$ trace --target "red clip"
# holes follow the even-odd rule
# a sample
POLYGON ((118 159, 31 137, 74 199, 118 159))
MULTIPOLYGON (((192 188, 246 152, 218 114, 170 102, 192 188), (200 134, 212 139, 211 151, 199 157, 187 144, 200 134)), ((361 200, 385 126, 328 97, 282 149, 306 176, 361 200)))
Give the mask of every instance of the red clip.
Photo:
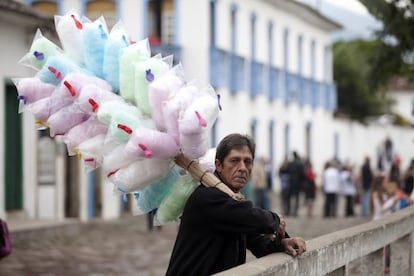
POLYGON ((107 174, 107 176, 108 178, 117 172, 119 169, 112 171, 107 174))
POLYGON ((99 106, 96 101, 91 98, 89 98, 88 101, 92 107, 92 111, 95 112, 97 111, 95 110, 97 110, 99 106))
POLYGON ((117 126, 118 128, 123 130, 127 133, 130 134, 132 133, 132 129, 127 126, 122 124, 118 124, 117 126))
POLYGON ((153 154, 152 155, 152 151, 148 149, 145 145, 139 143, 138 146, 144 153, 147 158, 151 158, 153 154))
POLYGON ((195 111, 195 113, 198 119, 199 123, 202 127, 206 127, 207 125, 207 123, 205 119, 200 115, 198 111, 195 111))
POLYGON ((51 66, 48 66, 48 70, 53 73, 58 80, 61 80, 62 79, 62 75, 60 71, 59 71, 55 68, 51 66))
POLYGON ((70 93, 72 96, 73 98, 76 94, 76 92, 72 85, 67 81, 65 80, 63 83, 68 89, 70 93))
POLYGON ((71 16, 73 19, 77 28, 77 29, 81 30, 83 27, 82 23, 75 18, 75 15, 72 14, 71 16))

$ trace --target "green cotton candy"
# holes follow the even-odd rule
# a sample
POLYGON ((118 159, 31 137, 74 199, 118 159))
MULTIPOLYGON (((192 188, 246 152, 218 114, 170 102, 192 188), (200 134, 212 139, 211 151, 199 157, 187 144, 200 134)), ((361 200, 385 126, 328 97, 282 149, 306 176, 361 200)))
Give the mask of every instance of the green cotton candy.
POLYGON ((40 37, 34 41, 28 54, 29 63, 36 68, 40 70, 45 64, 48 58, 51 56, 59 54, 60 52, 59 48, 52 42, 46 38, 44 37, 40 37))
POLYGON ((112 118, 113 115, 120 110, 126 113, 132 114, 134 116, 142 117, 140 112, 136 107, 125 102, 120 100, 114 100, 112 101, 103 102, 99 108, 97 112, 97 117, 99 121, 107 125, 110 125, 112 118))
POLYGON ((186 175, 179 177, 173 185, 170 192, 164 199, 161 203, 157 211, 157 219, 161 225, 166 223, 177 220, 182 213, 185 205, 188 199, 195 189, 199 184, 189 175, 186 175))
POLYGON ((135 90, 136 92, 135 97, 135 101, 138 107, 144 115, 151 115, 151 107, 149 101, 149 96, 148 85, 155 79, 162 74, 168 71, 168 66, 162 59, 158 58, 152 58, 135 64, 135 90))
POLYGON ((138 126, 141 122, 141 118, 135 114, 131 113, 126 110, 117 110, 112 116, 108 131, 108 135, 115 141, 122 143, 126 143, 130 138, 133 132, 138 126))
POLYGON ((133 44, 125 48, 121 51, 120 60, 120 77, 119 83, 120 89, 120 95, 126 100, 131 103, 135 104, 135 73, 134 75, 135 63, 146 60, 150 58, 150 52, 148 42, 149 41, 145 40, 140 42, 133 44))
POLYGON ((176 168, 172 168, 166 176, 159 180, 147 186, 140 190, 135 193, 136 203, 137 208, 141 214, 149 212, 159 207, 160 204, 170 191, 172 186, 176 181, 178 177, 178 172, 176 168))

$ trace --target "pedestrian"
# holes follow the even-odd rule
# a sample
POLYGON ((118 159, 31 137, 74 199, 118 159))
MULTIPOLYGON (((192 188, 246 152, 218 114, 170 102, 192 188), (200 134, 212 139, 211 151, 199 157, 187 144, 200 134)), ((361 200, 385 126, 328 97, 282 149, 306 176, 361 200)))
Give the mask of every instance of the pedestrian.
POLYGON ((253 190, 255 207, 259 207, 263 209, 270 210, 269 198, 267 184, 267 175, 265 169, 265 160, 262 156, 256 163, 255 161, 251 174, 251 179, 253 190))
POLYGON ((289 190, 287 203, 289 212, 287 215, 291 215, 295 217, 298 215, 299 203, 299 199, 300 193, 303 188, 303 184, 305 180, 305 172, 303 163, 299 155, 296 151, 292 152, 293 159, 289 162, 288 166, 289 178, 289 190), (291 204, 293 200, 293 210, 291 204))
POLYGON ((307 217, 311 218, 313 215, 313 207, 316 195, 317 186, 316 185, 316 175, 313 169, 312 163, 308 160, 306 160, 305 163, 305 179, 304 186, 305 198, 307 209, 307 217))
POLYGON ((348 165, 344 165, 340 173, 341 183, 341 191, 345 198, 345 210, 344 214, 346 217, 350 217, 355 215, 354 211, 355 197, 357 192, 356 181, 355 177, 353 173, 353 169, 352 166, 348 165))
POLYGON ((326 165, 325 164, 325 169, 323 173, 323 187, 325 195, 324 213, 324 217, 336 217, 337 207, 338 194, 340 190, 340 176, 338 168, 336 166, 336 161, 328 161, 326 165))
POLYGON ((288 199, 290 186, 288 166, 288 159, 289 158, 285 157, 281 165, 280 165, 278 173, 281 186, 281 198, 283 213, 286 216, 288 216, 290 212, 290 207, 288 203, 288 199))
MULTIPOLYGON (((274 252, 286 252, 293 256, 301 255, 306 249, 306 242, 300 237, 290 238, 286 231, 286 221, 277 214, 270 211, 254 207, 250 201, 239 201, 234 199, 227 194, 216 188, 199 185, 187 201, 182 215, 178 233, 169 264, 166 275, 209 275, 220 272, 245 263, 246 259, 246 249, 250 250, 256 257, 261 257, 274 252), (269 234, 274 238, 269 240, 269 234)), ((224 137, 217 147, 215 163, 215 176, 237 194, 250 177, 251 171, 253 166, 255 150, 255 143, 251 137, 235 133, 224 137)))
POLYGON ((371 189, 373 178, 373 174, 370 163, 370 159, 367 155, 364 160, 364 162, 361 168, 360 177, 362 191, 361 202, 361 215, 363 216, 367 216, 369 215, 370 205, 371 189))
POLYGON ((399 188, 401 188, 401 173, 400 166, 401 160, 399 156, 395 156, 393 160, 392 164, 390 168, 388 177, 390 181, 396 182, 399 188))

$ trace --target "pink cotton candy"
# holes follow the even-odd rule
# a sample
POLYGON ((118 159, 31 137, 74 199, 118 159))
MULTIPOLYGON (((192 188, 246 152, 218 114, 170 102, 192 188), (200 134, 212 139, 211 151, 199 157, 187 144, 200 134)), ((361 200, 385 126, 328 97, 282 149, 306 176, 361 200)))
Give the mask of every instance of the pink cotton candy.
POLYGON ((27 110, 33 114, 36 120, 44 122, 46 122, 50 116, 58 111, 64 107, 65 107, 73 103, 72 99, 51 96, 50 97, 44 98, 35 102, 27 107, 27 110))
POLYGON ((147 128, 138 125, 125 147, 125 151, 129 154, 138 158, 165 158, 169 159, 174 157, 178 154, 180 149, 174 138, 170 134, 147 128))
POLYGON ((198 133, 211 128, 218 116, 219 110, 217 100, 209 95, 205 95, 196 99, 184 112, 182 117, 179 121, 179 129, 180 133, 184 133, 193 134, 198 133))
POLYGON ((95 117, 90 117, 88 120, 82 123, 75 126, 66 133, 64 137, 64 142, 66 143, 68 150, 70 156, 76 154, 76 150, 78 145, 87 140, 100 134, 106 134, 108 127, 102 123, 95 117))
POLYGON ((153 81, 148 87, 149 103, 151 107, 152 117, 158 129, 164 132, 166 129, 164 117, 163 110, 164 103, 174 96, 184 84, 184 80, 177 75, 174 70, 170 70, 153 81))
POLYGON ((67 133, 70 129, 79 124, 85 121, 89 118, 89 114, 87 114, 78 109, 75 105, 71 104, 71 105, 65 107, 50 116, 47 121, 50 129, 50 133, 52 137, 58 135, 63 135, 67 133))
POLYGON ((56 88, 54 85, 42 82, 39 78, 32 77, 30 78, 23 78, 15 81, 18 94, 20 100, 21 100, 26 104, 30 104, 35 102, 41 99, 51 96, 56 88))

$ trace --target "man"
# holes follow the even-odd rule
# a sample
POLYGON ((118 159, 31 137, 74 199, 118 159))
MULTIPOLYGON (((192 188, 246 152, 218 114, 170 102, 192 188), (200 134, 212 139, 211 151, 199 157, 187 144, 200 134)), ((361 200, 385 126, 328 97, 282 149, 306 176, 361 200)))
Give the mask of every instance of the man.
POLYGON ((291 216, 297 217, 299 208, 299 199, 300 193, 303 187, 303 184, 305 180, 305 170, 304 165, 301 159, 296 151, 292 152, 293 160, 288 163, 289 181, 289 190, 287 206, 287 212, 289 212, 284 215, 291 216), (293 210, 291 208, 291 201, 294 200, 293 210))
POLYGON ((254 203, 255 207, 261 207, 259 208, 270 210, 270 205, 267 184, 267 174, 265 168, 265 160, 262 156, 258 162, 255 162, 251 174, 251 180, 253 188, 254 198, 254 203))
MULTIPOLYGON (((189 198, 184 209, 179 230, 166 275, 210 275, 246 263, 246 249, 250 250, 256 257, 261 257, 274 252, 285 252, 293 256, 301 255, 306 249, 305 241, 301 238, 290 238, 285 232, 286 222, 276 214, 269 211, 254 207, 250 201, 237 201, 222 191, 213 187, 207 187, 200 185, 189 198), (275 239, 270 239, 268 235, 274 235, 275 239)), ((253 166, 255 150, 254 141, 248 136, 237 134, 230 134, 221 141, 216 150, 215 171, 216 176, 234 192, 238 193, 248 180, 253 166)))
POLYGON ((362 188, 361 209, 361 215, 364 216, 368 216, 370 212, 369 207, 370 206, 371 188, 373 180, 373 173, 371 169, 370 163, 370 159, 367 155, 365 158, 363 166, 361 168, 361 178, 362 188))

